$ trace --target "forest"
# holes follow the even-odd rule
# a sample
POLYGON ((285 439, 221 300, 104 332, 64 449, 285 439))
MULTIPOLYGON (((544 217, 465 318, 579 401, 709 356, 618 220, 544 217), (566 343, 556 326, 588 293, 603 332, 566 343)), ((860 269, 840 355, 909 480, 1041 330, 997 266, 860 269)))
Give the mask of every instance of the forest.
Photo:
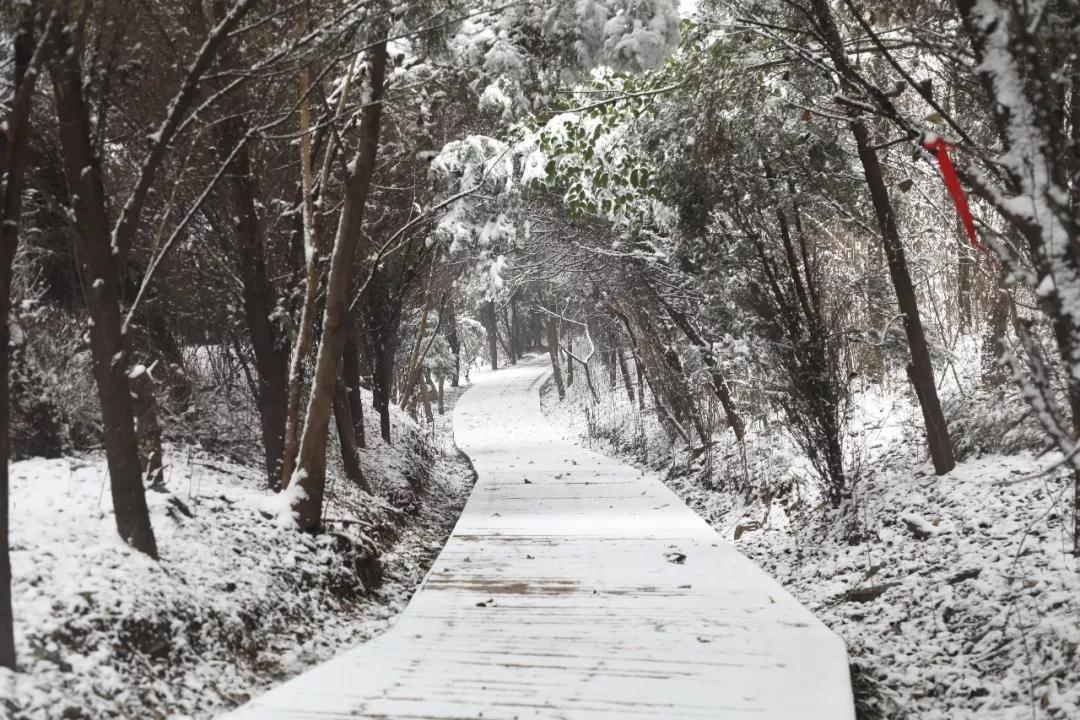
POLYGON ((547 357, 545 413, 583 441, 659 474, 685 500, 847 641, 859 718, 1080 717, 1080 5, 1074 0, 697 0, 140 0, 10 0, 0 20, 0 587, 0 715, 19 718, 212 716, 349 645, 337 619, 358 609, 380 619, 405 603, 453 526, 475 475, 452 442, 452 404, 476 376, 547 357))

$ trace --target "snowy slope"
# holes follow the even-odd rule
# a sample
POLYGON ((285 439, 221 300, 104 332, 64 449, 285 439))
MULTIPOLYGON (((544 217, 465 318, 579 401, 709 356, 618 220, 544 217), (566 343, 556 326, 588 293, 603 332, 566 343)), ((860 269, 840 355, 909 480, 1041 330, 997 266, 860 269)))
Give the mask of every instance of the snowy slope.
POLYGON ((383 629, 421 579, 458 513, 469 485, 469 470, 444 443, 450 427, 441 420, 434 444, 423 443, 420 429, 407 416, 395 414, 394 446, 371 437, 362 462, 377 490, 397 505, 336 479, 329 488, 326 516, 334 521, 328 534, 310 536, 277 527, 264 512, 273 495, 264 489, 261 471, 230 464, 190 447, 166 447, 166 493, 147 493, 161 558, 158 564, 129 549, 117 538, 103 457, 99 454, 53 460, 34 459, 12 464, 12 546, 14 605, 20 672, 0 671, 0 717, 18 719, 136 717, 207 717, 244 701, 251 695, 383 629), (416 454, 422 444, 427 458, 416 454))
POLYGON ((980 398, 969 381, 963 393, 946 385, 944 397, 955 443, 965 457, 948 476, 936 477, 925 459, 919 410, 904 385, 871 386, 856 396, 846 443, 858 478, 853 498, 835 511, 821 504, 811 472, 780 424, 750 426, 743 457, 729 432, 719 434, 712 452, 691 456, 680 443, 672 444, 650 413, 639 414, 621 389, 601 388, 601 401, 594 404, 578 385, 567 402, 558 404, 553 392, 545 396, 545 410, 566 435, 613 454, 624 452, 663 472, 653 472, 721 533, 772 575, 848 643, 861 718, 897 720, 1080 719, 1080 559, 1070 555, 1070 478, 1056 470, 1060 453, 1039 456, 1021 448, 1040 439, 1021 422, 1024 406, 1017 399, 980 398))

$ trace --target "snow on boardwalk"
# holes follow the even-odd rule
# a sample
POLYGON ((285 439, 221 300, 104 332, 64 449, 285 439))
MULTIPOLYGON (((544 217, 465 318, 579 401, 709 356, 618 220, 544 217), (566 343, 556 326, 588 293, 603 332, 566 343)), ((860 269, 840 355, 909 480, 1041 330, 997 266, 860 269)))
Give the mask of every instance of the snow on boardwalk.
POLYGON ((473 460, 480 478, 448 543, 421 588, 389 632, 290 681, 239 709, 229 718, 724 718, 845 720, 854 717, 845 648, 840 641, 775 582, 721 538, 659 481, 565 441, 541 413, 538 391, 546 366, 534 362, 484 376, 458 402, 454 419, 456 442, 473 460))

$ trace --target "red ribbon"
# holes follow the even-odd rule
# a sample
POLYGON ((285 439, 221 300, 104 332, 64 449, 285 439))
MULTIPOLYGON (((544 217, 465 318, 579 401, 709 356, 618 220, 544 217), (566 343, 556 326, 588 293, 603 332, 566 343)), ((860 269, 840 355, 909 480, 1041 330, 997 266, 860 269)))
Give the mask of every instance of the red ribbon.
POLYGON ((939 137, 924 143, 924 148, 934 153, 940 166, 944 182, 952 198, 972 246, 985 254, 990 254, 987 248, 978 241, 974 222, 967 199, 948 152, 949 144, 943 139, 939 137))

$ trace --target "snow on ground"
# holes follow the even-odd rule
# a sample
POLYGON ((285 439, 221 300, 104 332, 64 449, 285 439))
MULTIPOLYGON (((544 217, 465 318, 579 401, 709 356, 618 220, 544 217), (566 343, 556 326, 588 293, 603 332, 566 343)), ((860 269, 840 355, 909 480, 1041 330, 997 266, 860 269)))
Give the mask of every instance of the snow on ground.
POLYGON ((158 564, 123 545, 116 533, 102 454, 53 460, 31 459, 11 465, 13 590, 20 672, 0 671, 0 716, 12 719, 209 717, 382 631, 407 601, 445 541, 471 487, 472 473, 450 444, 449 409, 432 428, 420 428, 402 413, 395 416, 392 447, 370 432, 362 463, 380 498, 371 496, 341 479, 331 483, 326 511, 330 532, 315 537, 276 527, 263 512, 269 496, 260 471, 226 462, 190 446, 167 447, 167 493, 147 492, 161 559, 158 564))
POLYGON ((978 718, 1080 718, 1080 566, 1069 550, 1071 482, 1051 469, 1059 454, 1036 455, 1020 448, 1037 435, 1017 420, 1023 408, 1014 397, 979 398, 971 393, 946 396, 946 410, 955 421, 954 441, 967 455, 947 477, 935 477, 921 447, 919 410, 902 385, 888 392, 867 388, 856 395, 846 447, 859 477, 852 502, 837 511, 821 506, 806 466, 778 423, 751 429, 744 456, 727 433, 711 451, 694 455, 668 444, 653 417, 630 406, 621 388, 606 391, 599 404, 591 404, 580 387, 562 405, 545 389, 545 407, 560 428, 603 450, 647 461, 682 498, 844 638, 848 646, 861 718, 973 719, 978 718))

